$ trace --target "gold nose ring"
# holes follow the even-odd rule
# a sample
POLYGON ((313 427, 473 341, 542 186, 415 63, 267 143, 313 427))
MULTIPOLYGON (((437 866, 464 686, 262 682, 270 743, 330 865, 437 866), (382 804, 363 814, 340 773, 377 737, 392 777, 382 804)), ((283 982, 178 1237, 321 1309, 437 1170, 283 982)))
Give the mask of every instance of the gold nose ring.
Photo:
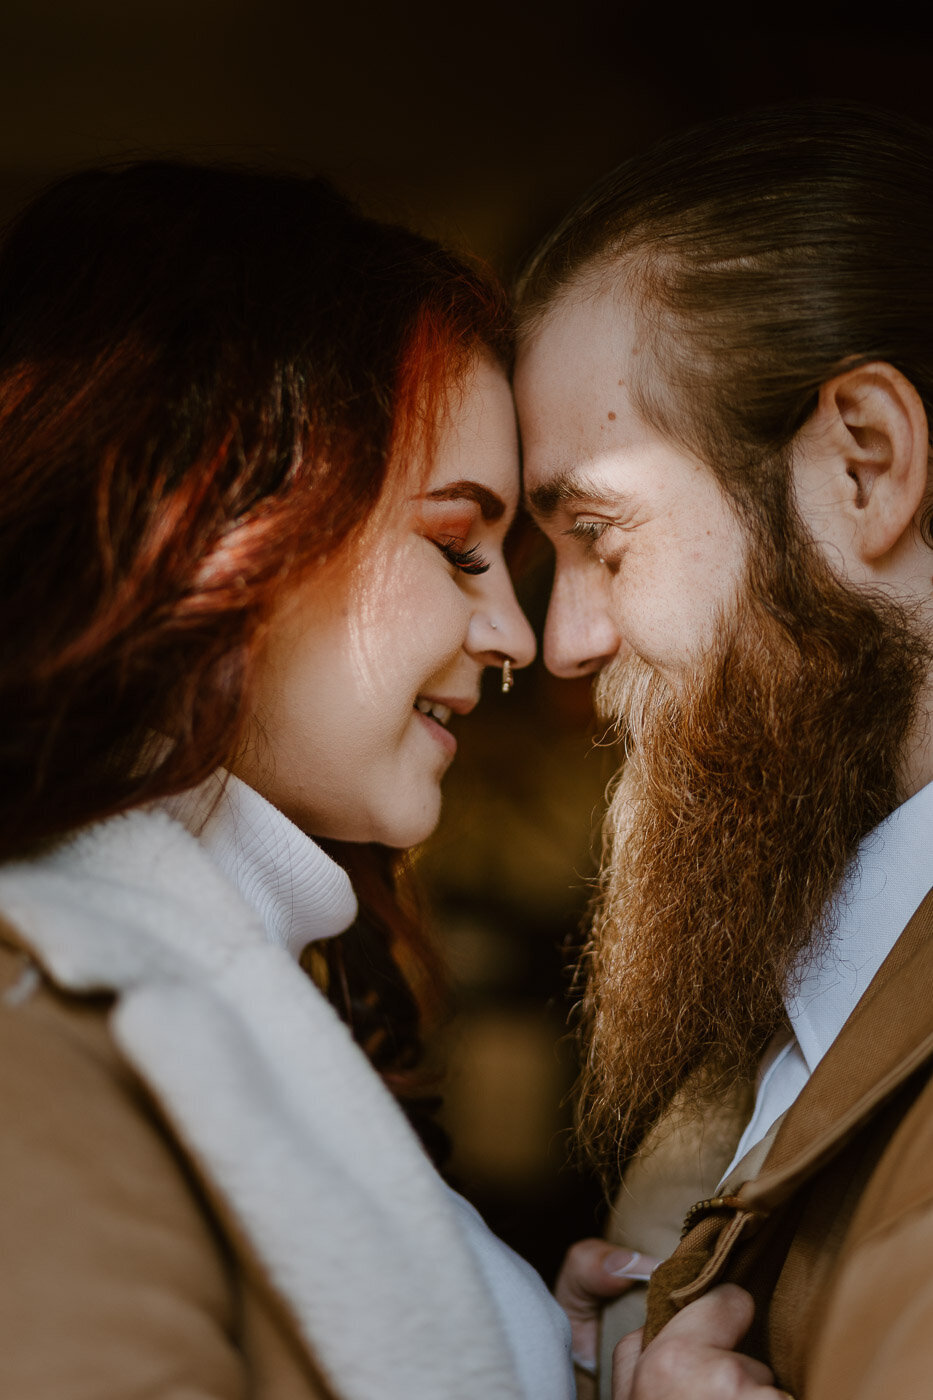
POLYGON ((501 690, 503 694, 509 693, 513 686, 513 664, 511 658, 506 658, 503 663, 502 672, 501 690))

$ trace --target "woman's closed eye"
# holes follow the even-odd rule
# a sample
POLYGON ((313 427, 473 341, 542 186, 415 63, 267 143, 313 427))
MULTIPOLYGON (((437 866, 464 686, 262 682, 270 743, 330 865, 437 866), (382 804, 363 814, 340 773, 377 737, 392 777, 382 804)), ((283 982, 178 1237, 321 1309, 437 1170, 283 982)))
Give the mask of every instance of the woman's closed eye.
POLYGON ((473 576, 484 574, 490 567, 490 562, 484 557, 480 544, 475 544, 467 548, 464 542, 451 538, 440 538, 433 541, 450 564, 460 572, 473 576))

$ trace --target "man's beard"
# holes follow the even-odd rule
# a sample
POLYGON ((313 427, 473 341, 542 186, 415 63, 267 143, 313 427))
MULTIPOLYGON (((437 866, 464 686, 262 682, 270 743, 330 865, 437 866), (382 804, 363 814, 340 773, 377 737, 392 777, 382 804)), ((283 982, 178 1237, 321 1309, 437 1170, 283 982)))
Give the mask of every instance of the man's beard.
POLYGON ((582 1144, 594 1161, 611 1174, 678 1094, 697 1110, 729 1082, 751 1076, 767 1042, 786 1019, 784 1002, 804 952, 818 958, 832 932, 830 902, 862 838, 902 800, 902 760, 930 657, 903 612, 883 599, 868 600, 838 582, 799 538, 789 549, 755 549, 744 593, 701 666, 675 690, 639 657, 625 658, 605 669, 597 686, 597 707, 620 726, 627 757, 607 813, 602 871, 591 936, 582 964, 586 982, 580 1017, 586 1047, 578 1120, 582 1144))

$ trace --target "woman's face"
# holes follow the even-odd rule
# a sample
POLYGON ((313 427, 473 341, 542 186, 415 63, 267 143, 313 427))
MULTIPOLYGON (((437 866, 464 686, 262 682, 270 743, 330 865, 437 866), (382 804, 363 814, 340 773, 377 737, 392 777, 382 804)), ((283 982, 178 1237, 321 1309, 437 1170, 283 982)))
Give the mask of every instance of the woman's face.
POLYGON ((535 638, 516 601, 501 550, 517 505, 519 489, 518 444, 511 394, 504 374, 486 361, 479 361, 453 399, 429 472, 415 461, 402 490, 388 490, 347 562, 311 575, 274 612, 256 680, 250 742, 233 768, 310 835, 405 848, 428 837, 440 814, 440 783, 458 747, 449 722, 476 706, 484 667, 501 667, 506 656, 522 667, 534 658, 535 638))

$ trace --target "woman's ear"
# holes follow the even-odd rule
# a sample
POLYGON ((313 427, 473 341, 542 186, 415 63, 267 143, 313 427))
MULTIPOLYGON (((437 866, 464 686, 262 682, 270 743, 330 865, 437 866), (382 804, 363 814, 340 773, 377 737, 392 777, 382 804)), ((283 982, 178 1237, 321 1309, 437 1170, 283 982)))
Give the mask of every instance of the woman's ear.
POLYGON ((843 372, 821 386, 817 408, 800 433, 795 444, 794 475, 798 506, 815 539, 842 552, 844 565, 872 566, 889 554, 908 535, 928 488, 929 432, 924 404, 909 379, 887 362, 871 362, 843 372))

